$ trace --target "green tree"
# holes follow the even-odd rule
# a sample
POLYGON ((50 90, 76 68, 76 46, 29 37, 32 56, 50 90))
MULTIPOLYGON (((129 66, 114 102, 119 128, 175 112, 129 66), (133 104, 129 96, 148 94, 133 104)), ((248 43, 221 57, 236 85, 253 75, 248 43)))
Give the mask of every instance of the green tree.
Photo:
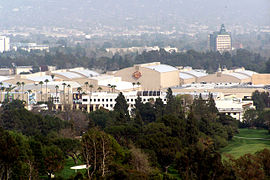
POLYGON ((77 139, 63 138, 59 138, 55 140, 54 143, 57 147, 59 147, 64 154, 65 157, 71 157, 76 165, 78 163, 79 155, 80 145, 80 141, 76 140, 77 139))
POLYGON ((87 167, 87 174, 89 179, 93 178, 94 176, 99 174, 101 177, 105 177, 107 175, 109 166, 112 161, 115 154, 115 146, 119 146, 111 136, 103 132, 96 129, 90 129, 88 132, 83 135, 81 143, 82 145, 81 153, 87 167))
POLYGON ((19 148, 20 148, 17 144, 14 138, 12 136, 11 137, 7 131, 4 131, 0 126, 0 175, 1 179, 6 180, 10 179, 12 175, 13 171, 13 167, 15 166, 19 159, 19 148))
POLYGON ((45 146, 43 149, 44 163, 46 171, 48 174, 48 178, 51 179, 52 174, 59 171, 63 168, 65 160, 63 152, 57 147, 55 146, 45 146))
POLYGON ((115 100, 116 102, 116 103, 114 107, 114 111, 118 113, 120 115, 118 116, 120 121, 125 123, 126 122, 130 119, 129 113, 128 106, 127 102, 123 94, 122 93, 121 91, 115 100))

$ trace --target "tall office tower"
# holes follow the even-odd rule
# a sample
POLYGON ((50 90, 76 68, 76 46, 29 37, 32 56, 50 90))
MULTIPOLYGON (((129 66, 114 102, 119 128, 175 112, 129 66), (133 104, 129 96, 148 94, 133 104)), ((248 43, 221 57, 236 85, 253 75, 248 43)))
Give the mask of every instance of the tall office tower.
POLYGON ((229 53, 232 49, 232 41, 230 33, 227 32, 223 23, 219 32, 214 32, 214 33, 209 35, 208 37, 208 41, 210 50, 215 51, 220 51, 218 52, 222 53, 226 51, 229 51, 229 53))
POLYGON ((8 37, 4 36, 0 36, 0 53, 2 53, 6 51, 10 51, 10 39, 8 37))

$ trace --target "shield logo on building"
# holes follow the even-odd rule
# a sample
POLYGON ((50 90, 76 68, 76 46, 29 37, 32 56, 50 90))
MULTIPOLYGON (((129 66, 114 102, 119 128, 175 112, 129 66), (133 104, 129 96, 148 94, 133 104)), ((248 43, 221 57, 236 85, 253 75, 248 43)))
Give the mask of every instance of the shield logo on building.
POLYGON ((133 74, 133 77, 137 79, 138 79, 142 76, 141 72, 137 71, 136 70, 133 74))

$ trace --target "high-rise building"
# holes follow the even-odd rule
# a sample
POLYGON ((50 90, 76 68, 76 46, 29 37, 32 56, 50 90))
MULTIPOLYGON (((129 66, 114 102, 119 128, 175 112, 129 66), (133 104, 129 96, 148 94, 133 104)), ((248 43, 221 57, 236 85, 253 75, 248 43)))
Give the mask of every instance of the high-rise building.
POLYGON ((226 31, 224 24, 222 24, 219 32, 214 32, 214 33, 209 35, 209 39, 208 41, 210 50, 215 51, 220 51, 218 52, 222 53, 226 51, 229 51, 229 53, 232 49, 232 42, 231 35, 230 33, 226 31))
POLYGON ((10 39, 8 37, 4 36, 0 36, 0 53, 2 53, 6 51, 10 51, 10 39))

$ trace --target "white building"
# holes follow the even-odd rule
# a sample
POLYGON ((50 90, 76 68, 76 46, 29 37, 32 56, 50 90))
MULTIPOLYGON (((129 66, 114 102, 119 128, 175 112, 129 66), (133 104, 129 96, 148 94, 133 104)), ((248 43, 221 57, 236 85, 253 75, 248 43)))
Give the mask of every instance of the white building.
MULTIPOLYGON (((75 98, 79 96, 73 95, 73 102, 77 104, 81 104, 86 105, 90 104, 91 105, 95 105, 97 109, 98 108, 102 107, 109 110, 113 110, 114 107, 116 103, 115 99, 116 99, 119 94, 117 93, 99 92, 95 92, 87 95, 82 95, 81 99, 75 98)), ((135 102, 135 98, 136 100, 139 95, 141 98, 143 103, 150 102, 151 100, 156 101, 160 97, 164 104, 166 104, 166 94, 165 92, 157 91, 131 91, 129 92, 123 92, 123 96, 124 95, 130 110, 134 108, 135 102)))
POLYGON ((8 37, 4 36, 0 36, 0 53, 7 52, 5 51, 10 51, 10 39, 8 37))
POLYGON ((244 112, 248 109, 255 109, 254 104, 253 106, 253 101, 243 101, 239 99, 225 99, 221 100, 215 100, 216 106, 219 112, 224 114, 229 115, 236 119, 240 121, 244 120, 243 119, 244 112))

